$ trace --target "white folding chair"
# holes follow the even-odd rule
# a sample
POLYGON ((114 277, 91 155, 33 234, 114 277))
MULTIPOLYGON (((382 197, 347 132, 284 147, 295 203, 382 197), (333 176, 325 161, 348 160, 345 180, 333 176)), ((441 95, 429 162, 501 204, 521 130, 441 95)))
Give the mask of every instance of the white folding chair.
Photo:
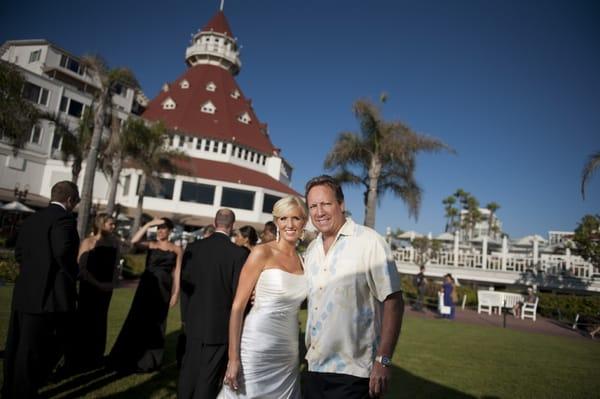
POLYGON ((536 316, 538 303, 539 301, 539 297, 536 297, 536 299, 534 303, 523 303, 521 310, 521 319, 523 320, 526 318, 531 318, 535 323, 536 319, 536 316))

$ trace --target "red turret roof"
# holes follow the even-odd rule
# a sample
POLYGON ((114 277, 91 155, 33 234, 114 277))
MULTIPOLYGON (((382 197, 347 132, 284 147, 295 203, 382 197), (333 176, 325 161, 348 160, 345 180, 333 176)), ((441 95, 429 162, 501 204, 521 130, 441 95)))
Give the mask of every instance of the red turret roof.
POLYGON ((232 38, 234 38, 233 34, 226 18, 223 11, 219 11, 202 29, 202 31, 206 31, 210 32, 211 30, 215 32, 222 33, 232 38))
POLYGON ((162 120, 171 131, 177 131, 187 135, 213 138, 219 140, 235 143, 261 152, 270 155, 276 150, 267 135, 266 126, 260 123, 253 109, 249 100, 244 97, 231 73, 221 67, 209 65, 198 65, 188 69, 183 75, 169 85, 168 91, 163 91, 149 103, 143 117, 151 121, 162 120), (217 108, 214 114, 202 112, 201 107, 209 101, 217 108), (163 102, 170 97, 176 104, 175 109, 163 110, 163 102), (239 121, 238 118, 247 112, 251 120, 248 124, 239 121), (214 92, 206 89, 207 85, 212 82, 216 87, 214 92), (189 88, 182 88, 180 83, 186 79, 189 84, 189 88), (231 94, 238 92, 240 97, 234 98, 231 94))

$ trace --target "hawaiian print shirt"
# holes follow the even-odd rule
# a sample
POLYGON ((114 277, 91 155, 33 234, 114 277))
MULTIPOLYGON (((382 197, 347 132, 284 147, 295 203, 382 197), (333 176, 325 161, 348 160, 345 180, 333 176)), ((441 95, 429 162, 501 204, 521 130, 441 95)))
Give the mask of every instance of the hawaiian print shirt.
POLYGON ((394 260, 388 245, 378 233, 347 218, 327 254, 325 254, 321 234, 310 244, 305 255, 305 273, 308 278, 308 317, 306 331, 307 362, 310 371, 346 374, 361 377, 369 377, 380 340, 383 308, 383 301, 391 294, 400 290, 400 280, 394 260))

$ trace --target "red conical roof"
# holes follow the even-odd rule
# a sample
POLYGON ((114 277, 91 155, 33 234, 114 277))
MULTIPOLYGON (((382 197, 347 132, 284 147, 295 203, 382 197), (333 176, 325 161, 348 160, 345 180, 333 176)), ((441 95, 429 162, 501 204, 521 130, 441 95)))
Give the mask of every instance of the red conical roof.
POLYGON ((149 103, 143 117, 152 121, 162 120, 171 131, 179 132, 184 135, 213 138, 219 140, 241 145, 265 154, 271 155, 276 150, 266 133, 265 125, 261 124, 256 115, 249 100, 245 98, 230 72, 220 67, 211 65, 198 65, 190 68, 174 82, 169 85, 169 91, 163 91, 149 103), (210 101, 216 109, 214 114, 202 112, 201 108, 210 101), (170 97, 176 104, 174 109, 163 109, 163 103, 170 97), (246 124, 237 119, 246 112, 250 118, 250 122, 246 124), (206 88, 212 82, 215 86, 215 91, 210 91, 206 88), (189 83, 189 88, 182 88, 181 83, 185 80, 189 83), (231 95, 236 92, 240 94, 236 97, 231 95))
POLYGON ((219 11, 202 29, 202 31, 212 31, 224 34, 234 39, 234 37, 228 22, 223 11, 219 11))

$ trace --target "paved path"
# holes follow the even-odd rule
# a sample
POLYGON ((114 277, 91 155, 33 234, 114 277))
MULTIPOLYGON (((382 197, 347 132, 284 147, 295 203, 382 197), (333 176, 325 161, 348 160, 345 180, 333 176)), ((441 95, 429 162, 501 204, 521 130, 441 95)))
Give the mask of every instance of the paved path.
MULTIPOLYGON (((516 318, 511 314, 506 314, 506 328, 522 331, 529 332, 580 339, 591 339, 589 335, 585 334, 580 330, 574 330, 569 326, 550 319, 544 318, 538 315, 535 322, 530 319, 521 320, 516 318)), ((482 313, 478 314, 476 310, 468 309, 463 310, 457 307, 455 322, 459 322, 468 324, 487 325, 503 328, 503 315, 482 313)), ((422 312, 416 311, 407 305, 404 313, 416 317, 433 319, 439 318, 438 314, 429 310, 422 312)), ((595 341, 600 342, 600 340, 595 341)))

